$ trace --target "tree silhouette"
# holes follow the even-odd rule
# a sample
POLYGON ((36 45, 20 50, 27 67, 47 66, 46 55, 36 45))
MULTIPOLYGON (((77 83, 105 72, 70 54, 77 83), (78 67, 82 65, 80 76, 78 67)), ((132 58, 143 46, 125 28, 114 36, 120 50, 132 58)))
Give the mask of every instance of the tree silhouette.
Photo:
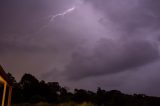
POLYGON ((68 90, 64 87, 60 86, 58 82, 50 82, 40 81, 30 74, 24 74, 21 79, 19 83, 17 83, 14 77, 10 74, 9 74, 12 78, 14 82, 13 85, 12 103, 16 104, 25 103, 32 103, 32 104, 40 102, 46 102, 54 104, 67 102, 71 102, 80 103, 87 102, 92 103, 98 106, 160 106, 160 99, 159 97, 155 97, 147 96, 143 94, 138 94, 130 95, 124 94, 117 90, 106 91, 100 88, 101 87, 98 88, 96 93, 91 91, 87 91, 83 89, 75 89, 73 93, 66 91, 68 90))
POLYGON ((24 98, 24 102, 31 102, 33 100, 32 97, 39 95, 39 82, 35 77, 30 74, 24 74, 19 84, 22 90, 22 93, 24 98))

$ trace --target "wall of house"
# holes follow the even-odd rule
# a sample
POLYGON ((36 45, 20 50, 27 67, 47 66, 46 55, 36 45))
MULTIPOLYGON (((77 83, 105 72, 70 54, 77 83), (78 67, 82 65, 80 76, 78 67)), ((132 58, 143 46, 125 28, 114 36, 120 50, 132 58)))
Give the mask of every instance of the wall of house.
POLYGON ((0 77, 0 83, 5 83, 6 82, 2 77, 1 75, 0 77))

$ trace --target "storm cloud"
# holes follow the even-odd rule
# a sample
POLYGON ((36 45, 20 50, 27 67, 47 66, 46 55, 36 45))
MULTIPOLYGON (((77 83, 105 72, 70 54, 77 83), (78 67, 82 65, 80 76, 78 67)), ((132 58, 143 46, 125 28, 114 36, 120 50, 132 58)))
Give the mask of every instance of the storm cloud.
POLYGON ((146 41, 141 40, 139 41, 133 41, 117 42, 119 43, 115 42, 111 41, 112 40, 101 39, 92 51, 93 52, 89 52, 86 50, 81 49, 76 52, 72 54, 72 61, 67 67, 66 75, 73 80, 77 79, 81 79, 86 77, 102 75, 111 74, 128 70, 145 65, 158 59, 159 57, 159 53, 156 47, 146 41))
POLYGON ((30 73, 43 80, 50 81, 58 81, 64 85, 72 88, 76 87, 88 89, 96 89, 99 85, 106 89, 119 89, 125 92, 140 92, 152 95, 160 95, 160 92, 155 87, 159 81, 159 61, 160 21, 159 22, 160 16, 159 12, 160 6, 160 2, 157 0, 122 0, 124 1, 116 0, 16 0, 12 1, 8 0, 0 0, 0 7, 0 63, 4 68, 15 76, 18 81, 24 73, 30 73), (64 15, 59 16, 51 20, 54 15, 62 13, 75 6, 74 10, 64 15), (93 81, 96 83, 89 83, 93 81))

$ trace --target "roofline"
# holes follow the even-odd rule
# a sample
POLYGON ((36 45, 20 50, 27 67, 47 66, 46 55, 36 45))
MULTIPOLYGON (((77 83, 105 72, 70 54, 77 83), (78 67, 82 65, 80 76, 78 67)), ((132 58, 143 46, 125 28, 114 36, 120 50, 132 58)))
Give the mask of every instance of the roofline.
POLYGON ((13 84, 10 82, 12 82, 9 77, 5 72, 1 65, 0 66, 0 74, 5 81, 10 85, 13 84))

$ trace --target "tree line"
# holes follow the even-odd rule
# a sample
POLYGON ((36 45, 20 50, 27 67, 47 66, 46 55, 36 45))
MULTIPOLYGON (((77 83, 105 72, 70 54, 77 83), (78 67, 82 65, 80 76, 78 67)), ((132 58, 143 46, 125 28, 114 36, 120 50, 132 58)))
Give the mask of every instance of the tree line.
POLYGON ((67 89, 67 88, 60 86, 61 85, 57 82, 51 82, 39 81, 37 78, 30 74, 24 74, 19 82, 16 82, 15 78, 10 74, 7 74, 12 78, 13 82, 13 83, 12 104, 30 103, 33 104, 41 102, 46 102, 51 104, 55 104, 71 102, 80 103, 87 102, 92 103, 99 106, 160 106, 160 97, 155 97, 147 96, 143 94, 136 94, 132 95, 124 94, 121 92, 117 90, 106 91, 98 87, 96 92, 94 92, 82 89, 74 89, 74 91, 73 92, 69 92, 67 89))

